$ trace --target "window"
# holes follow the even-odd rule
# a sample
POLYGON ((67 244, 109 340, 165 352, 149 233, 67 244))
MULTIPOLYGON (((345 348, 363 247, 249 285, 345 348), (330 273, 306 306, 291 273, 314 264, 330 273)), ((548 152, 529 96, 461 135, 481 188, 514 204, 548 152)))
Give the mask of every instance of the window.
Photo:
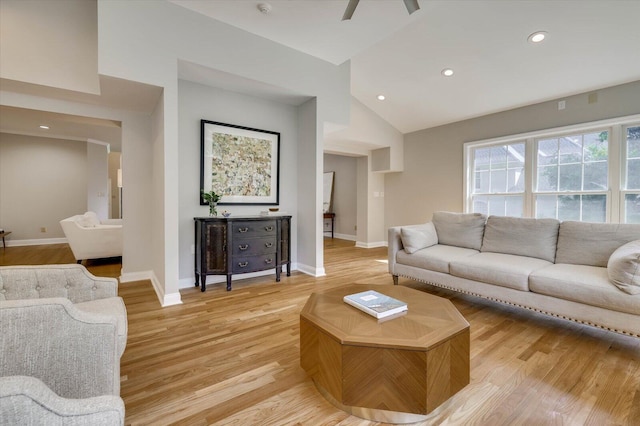
POLYGON ((640 223, 640 115, 548 130, 485 141, 465 143, 465 211, 492 215, 532 217, 595 222, 617 222, 640 223))
POLYGON ((480 148, 474 151, 475 188, 472 195, 473 211, 494 215, 521 216, 524 191, 524 143, 516 143, 480 148))
POLYGON ((535 202, 535 218, 556 218, 562 220, 572 220, 596 222, 605 222, 608 185, 608 130, 594 132, 537 140, 536 147, 537 159, 535 202))

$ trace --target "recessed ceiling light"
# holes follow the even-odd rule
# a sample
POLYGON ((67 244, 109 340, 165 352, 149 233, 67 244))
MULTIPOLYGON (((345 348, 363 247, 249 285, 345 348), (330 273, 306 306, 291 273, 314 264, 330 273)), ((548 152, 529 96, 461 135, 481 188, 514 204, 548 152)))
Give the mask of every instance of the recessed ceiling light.
POLYGON ((539 43, 543 41, 546 37, 547 33, 543 31, 538 31, 529 35, 527 40, 532 43, 539 43))
POLYGON ((454 73, 454 71, 450 68, 446 68, 441 71, 441 73, 442 75, 448 77, 452 76, 454 73))
POLYGON ((378 100, 382 101, 386 99, 384 95, 378 95, 377 98, 378 100))
POLYGON ((38 126, 42 129, 48 130, 49 128, 49 126, 43 125, 38 126))

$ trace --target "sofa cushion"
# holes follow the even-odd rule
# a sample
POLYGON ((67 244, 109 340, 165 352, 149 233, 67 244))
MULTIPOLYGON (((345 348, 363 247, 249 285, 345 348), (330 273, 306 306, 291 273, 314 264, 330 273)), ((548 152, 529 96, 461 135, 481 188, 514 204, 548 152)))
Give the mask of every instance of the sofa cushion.
POLYGON ((407 253, 403 250, 397 251, 396 262, 400 264, 449 274, 449 266, 450 262, 459 259, 464 258, 478 254, 477 250, 438 244, 427 248, 419 250, 412 254, 407 253))
POLYGON ((552 264, 552 263, 541 259, 529 257, 498 253, 480 253, 474 256, 456 260, 450 263, 450 274, 459 277, 496 285, 525 291, 529 291, 529 275, 536 270, 552 264))
POLYGON ((75 221, 79 226, 86 227, 94 227, 100 224, 100 221, 95 212, 86 212, 85 214, 76 216, 75 221))
POLYGON ((539 219, 495 216, 491 216, 487 219, 481 251, 509 254, 539 258, 550 262, 554 262, 560 221, 553 219, 539 219))
POLYGON ((432 220, 436 230, 439 244, 449 245, 479 250, 481 248, 486 219, 485 215, 477 213, 472 213, 468 214, 447 212, 434 212, 432 220))
POLYGON ((597 266, 606 267, 611 254, 619 247, 629 242, 640 238, 640 224, 590 223, 586 222, 564 221, 560 225, 555 263, 597 266))
POLYGON ((431 222, 423 225, 418 225, 406 226, 401 228, 401 240, 405 251, 410 254, 424 248, 432 246, 438 243, 438 239, 434 225, 431 222))
POLYGON ((537 270, 530 275, 530 288, 533 292, 602 308, 636 315, 640 315, 640 295, 630 295, 621 291, 609 281, 606 268, 586 265, 556 264, 537 270))
POLYGON ((640 293, 640 240, 635 240, 616 249, 609 259, 607 265, 608 276, 611 282, 621 290, 629 294, 634 295, 640 293))

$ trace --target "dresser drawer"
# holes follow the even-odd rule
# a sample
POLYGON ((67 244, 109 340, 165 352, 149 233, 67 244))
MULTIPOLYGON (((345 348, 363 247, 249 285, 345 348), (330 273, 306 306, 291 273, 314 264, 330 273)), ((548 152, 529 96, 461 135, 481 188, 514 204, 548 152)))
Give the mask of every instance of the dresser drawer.
POLYGON ((244 222, 240 221, 232 223, 232 238, 249 238, 267 236, 276 236, 276 220, 265 220, 263 221, 248 221, 244 222))
POLYGON ((265 254, 276 253, 277 248, 276 245, 276 238, 272 237, 264 237, 260 238, 235 238, 232 244, 232 254, 234 258, 237 256, 242 257, 260 255, 265 254))
POLYGON ((267 269, 273 269, 276 265, 276 253, 271 253, 269 254, 243 257, 239 256, 233 256, 232 273, 242 273, 259 271, 267 269))

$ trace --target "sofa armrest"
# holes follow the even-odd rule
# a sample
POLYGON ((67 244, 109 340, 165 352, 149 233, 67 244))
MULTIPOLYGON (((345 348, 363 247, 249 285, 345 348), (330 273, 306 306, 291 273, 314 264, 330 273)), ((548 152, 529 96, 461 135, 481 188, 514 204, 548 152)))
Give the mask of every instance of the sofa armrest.
POLYGON ((388 269, 391 274, 395 276, 396 256, 397 252, 403 249, 403 246, 401 238, 401 226, 391 227, 388 230, 388 269))
POLYGON ((120 358, 117 341, 117 322, 115 317, 108 315, 84 312, 76 308, 68 299, 60 298, 0 301, 0 376, 32 376, 41 380, 59 396, 67 398, 83 398, 104 395, 119 395, 120 387, 120 358))
POLYGON ((69 399, 58 396, 41 381, 35 377, 19 376, 11 376, 7 377, 0 377, 0 424, 12 425, 23 424, 33 425, 38 424, 66 424, 70 422, 76 425, 124 425, 125 409, 122 399, 117 396, 107 395, 78 399, 69 399))
POLYGON ((101 220, 101 224, 104 225, 118 226, 122 226, 123 222, 122 219, 103 219, 105 220, 101 220))
POLYGON ((64 297, 76 303, 117 296, 118 288, 118 282, 115 278, 97 277, 90 273, 83 265, 75 264, 68 265, 6 266, 0 268, 0 287, 4 290, 0 295, 0 300, 10 300, 64 297))

